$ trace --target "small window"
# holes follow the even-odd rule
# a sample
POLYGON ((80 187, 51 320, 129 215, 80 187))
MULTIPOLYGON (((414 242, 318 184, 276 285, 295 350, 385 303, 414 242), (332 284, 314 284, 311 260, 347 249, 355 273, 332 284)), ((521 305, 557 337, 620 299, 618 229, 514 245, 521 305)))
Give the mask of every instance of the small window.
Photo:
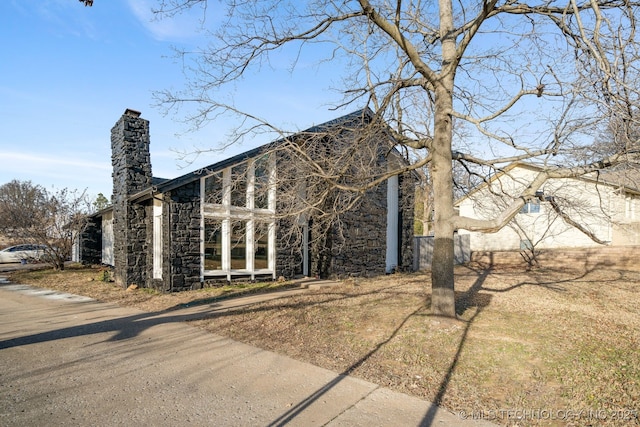
POLYGON ((635 219, 635 201, 633 197, 631 196, 626 196, 625 199, 625 217, 628 219, 635 219))
POLYGON ((521 209, 519 213, 524 213, 535 214, 540 213, 540 202, 539 200, 535 200, 533 201, 527 202, 521 209))

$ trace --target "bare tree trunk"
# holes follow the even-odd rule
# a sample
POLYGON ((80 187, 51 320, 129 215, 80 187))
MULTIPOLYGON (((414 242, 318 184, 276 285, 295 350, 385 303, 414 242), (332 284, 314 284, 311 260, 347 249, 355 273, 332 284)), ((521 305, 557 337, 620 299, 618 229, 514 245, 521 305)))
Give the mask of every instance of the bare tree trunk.
POLYGON ((432 261, 432 295, 431 306, 432 314, 438 316, 455 317, 454 266, 454 225, 453 221, 454 213, 452 155, 452 136, 453 128, 452 123, 454 79, 457 61, 456 42, 453 34, 453 14, 451 0, 440 0, 440 34, 442 38, 442 68, 439 80, 434 84, 435 90, 435 124, 433 144, 431 148, 432 160, 430 165, 433 186, 434 202, 434 251, 432 261))
MULTIPOLYGON (((448 109, 442 107, 436 109, 436 120, 437 126, 435 132, 433 155, 431 166, 434 200, 434 249, 432 261, 432 295, 431 306, 432 314, 438 316, 455 317, 454 268, 454 231, 453 218, 454 214, 453 203, 451 139, 451 117, 448 113, 448 109)), ((438 98, 435 103, 446 105, 447 100, 445 95, 444 99, 438 98)))

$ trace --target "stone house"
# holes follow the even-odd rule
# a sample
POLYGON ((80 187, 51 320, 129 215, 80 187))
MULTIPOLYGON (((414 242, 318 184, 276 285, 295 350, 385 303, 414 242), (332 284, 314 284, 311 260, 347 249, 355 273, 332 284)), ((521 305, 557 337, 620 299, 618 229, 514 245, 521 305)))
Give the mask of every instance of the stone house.
MULTIPOLYGON (((459 229, 459 235, 470 238, 470 250, 474 252, 513 251, 528 250, 534 248, 538 250, 586 248, 595 248, 603 246, 636 246, 640 244, 640 180, 633 180, 638 175, 633 170, 605 170, 598 173, 579 177, 548 180, 538 192, 538 198, 526 204, 509 224, 495 233, 471 232, 459 229)), ((489 219, 505 208, 534 178, 543 169, 535 164, 517 162, 508 166, 456 202, 460 215, 473 218, 489 219)))
MULTIPOLYGON (((149 123, 137 111, 127 110, 111 130, 113 177, 112 206, 93 215, 81 241, 80 257, 83 262, 112 265, 116 282, 124 286, 133 284, 169 291, 196 289, 218 281, 267 279, 303 277, 340 277, 383 274, 398 270, 409 270, 412 265, 413 205, 416 176, 410 172, 392 176, 346 203, 350 207, 327 218, 320 209, 298 209, 319 187, 326 191, 323 203, 330 204, 345 198, 345 193, 332 194, 328 187, 312 182, 311 175, 299 168, 294 153, 284 147, 294 143, 298 154, 320 161, 339 161, 332 157, 337 146, 347 146, 356 138, 364 138, 358 133, 373 114, 368 110, 358 111, 283 139, 273 142, 173 179, 161 179, 151 176, 149 123)), ((404 161, 387 132, 379 132, 365 140, 363 146, 378 153, 372 157, 378 172, 404 161)))

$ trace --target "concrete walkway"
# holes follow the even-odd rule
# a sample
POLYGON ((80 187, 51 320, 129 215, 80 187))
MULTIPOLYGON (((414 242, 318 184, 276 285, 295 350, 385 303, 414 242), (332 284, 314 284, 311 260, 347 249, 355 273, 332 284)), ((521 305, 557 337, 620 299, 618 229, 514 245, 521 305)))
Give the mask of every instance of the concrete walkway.
POLYGON ((97 302, 82 297, 10 284, 0 280, 0 426, 90 426, 147 426, 213 426, 471 426, 492 425, 488 422, 466 420, 420 399, 392 391, 372 383, 343 375, 191 327, 184 322, 218 311, 251 304, 260 299, 278 297, 274 294, 228 300, 210 305, 192 307, 159 315, 97 302))

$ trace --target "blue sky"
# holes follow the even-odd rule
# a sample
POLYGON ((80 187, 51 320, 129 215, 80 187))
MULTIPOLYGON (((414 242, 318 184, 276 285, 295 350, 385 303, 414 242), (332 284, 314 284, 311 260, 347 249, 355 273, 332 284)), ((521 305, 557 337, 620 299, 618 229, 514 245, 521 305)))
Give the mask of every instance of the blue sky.
MULTIPOLYGON (((224 122, 211 124, 199 132, 185 133, 186 127, 154 106, 153 91, 171 88, 179 89, 184 81, 182 71, 172 56, 171 46, 194 47, 202 41, 197 30, 200 15, 184 15, 172 20, 155 21, 150 12, 154 0, 96 0, 93 7, 85 7, 76 0, 1 0, 0 8, 0 185, 15 179, 24 180, 50 188, 86 189, 91 196, 102 193, 109 197, 111 193, 110 129, 127 107, 142 112, 142 117, 151 121, 151 156, 154 176, 173 178, 263 142, 250 142, 226 152, 202 154, 190 165, 180 160, 178 152, 192 152, 196 148, 212 148, 222 141, 232 125, 224 122)), ((331 78, 310 66, 294 77, 282 70, 262 70, 249 76, 236 85, 235 99, 246 109, 271 121, 293 124, 301 129, 329 120, 343 113, 329 110, 326 90, 331 78)), ((209 10, 214 20, 216 11, 209 10)))

